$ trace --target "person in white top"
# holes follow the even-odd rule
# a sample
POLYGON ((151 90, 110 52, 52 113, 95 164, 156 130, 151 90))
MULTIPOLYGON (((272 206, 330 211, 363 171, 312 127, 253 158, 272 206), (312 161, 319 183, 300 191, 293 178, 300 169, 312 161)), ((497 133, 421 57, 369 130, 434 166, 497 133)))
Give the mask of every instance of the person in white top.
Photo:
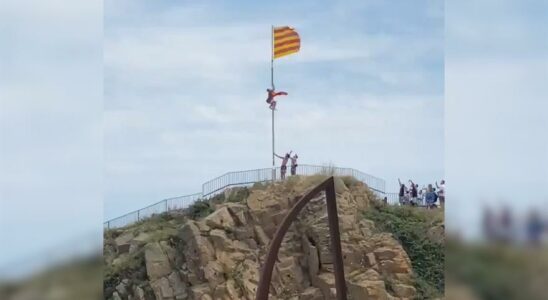
POLYGON ((438 189, 438 196, 440 204, 442 208, 444 207, 445 197, 446 192, 445 189, 445 180, 441 180, 440 185, 436 182, 436 186, 438 189))

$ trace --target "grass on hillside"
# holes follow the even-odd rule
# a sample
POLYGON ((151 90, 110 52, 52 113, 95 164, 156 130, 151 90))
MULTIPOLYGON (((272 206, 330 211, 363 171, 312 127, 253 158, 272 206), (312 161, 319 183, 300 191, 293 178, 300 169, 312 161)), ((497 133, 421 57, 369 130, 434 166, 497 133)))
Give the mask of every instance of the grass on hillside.
POLYGON ((416 276, 415 281, 415 286, 417 290, 417 299, 433 299, 443 295, 445 287, 444 279, 445 257, 444 240, 438 236, 432 235, 432 229, 441 226, 443 219, 443 211, 437 210, 427 210, 420 208, 393 206, 384 205, 378 201, 369 210, 365 212, 365 217, 374 221, 378 230, 392 233, 395 238, 400 242, 411 260, 413 269, 416 276))
POLYGON ((544 248, 520 248, 508 245, 467 244, 450 239, 447 244, 447 266, 448 276, 466 285, 482 299, 489 300, 505 299, 509 300, 528 299, 532 300, 541 299, 546 299, 548 276, 548 250, 544 248))

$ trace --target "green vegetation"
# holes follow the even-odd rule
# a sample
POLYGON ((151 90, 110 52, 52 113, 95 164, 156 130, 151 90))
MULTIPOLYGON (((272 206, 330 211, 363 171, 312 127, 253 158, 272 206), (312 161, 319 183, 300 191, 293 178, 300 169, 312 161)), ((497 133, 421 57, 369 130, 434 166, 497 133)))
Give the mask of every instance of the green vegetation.
POLYGON ((433 299, 444 294, 444 270, 445 266, 444 243, 443 238, 431 234, 437 228, 442 228, 443 216, 443 211, 436 210, 432 211, 419 208, 392 206, 386 206, 379 202, 375 202, 371 209, 365 212, 365 217, 374 221, 378 230, 392 233, 395 238, 401 243, 411 260, 414 271, 416 275, 415 284, 418 299, 433 299))
POLYGON ((203 218, 207 216, 212 213, 214 209, 208 201, 202 200, 198 200, 193 204, 186 209, 186 215, 190 218, 194 220, 203 218))
POLYGON ((448 277, 464 284, 482 299, 490 300, 501 299, 513 300, 522 299, 546 299, 546 282, 548 282, 548 252, 541 248, 520 248, 512 246, 477 244, 465 244, 451 239, 447 244, 447 263, 448 277))
POLYGON ((334 176, 336 173, 336 167, 333 163, 329 163, 322 166, 322 167, 318 174, 320 175, 327 176, 334 176))
POLYGON ((102 257, 98 254, 92 256, 75 258, 47 268, 37 273, 31 274, 23 278, 6 282, 0 282, 0 299, 6 300, 25 299, 45 299, 68 300, 78 299, 85 300, 91 300, 102 299, 101 283, 103 278, 103 266, 101 262, 102 257))

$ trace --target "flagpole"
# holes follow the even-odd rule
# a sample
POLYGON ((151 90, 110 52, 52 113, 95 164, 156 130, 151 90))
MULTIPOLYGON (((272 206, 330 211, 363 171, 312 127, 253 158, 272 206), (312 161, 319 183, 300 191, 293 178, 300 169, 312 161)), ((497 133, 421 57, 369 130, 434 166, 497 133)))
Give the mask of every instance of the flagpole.
MULTIPOLYGON (((275 113, 273 108, 272 110, 272 178, 273 182, 274 182, 276 178, 275 157, 275 140, 274 119, 275 113)), ((273 67, 274 55, 274 27, 272 24, 271 33, 271 87, 273 91, 275 89, 274 82, 274 71, 273 67)))

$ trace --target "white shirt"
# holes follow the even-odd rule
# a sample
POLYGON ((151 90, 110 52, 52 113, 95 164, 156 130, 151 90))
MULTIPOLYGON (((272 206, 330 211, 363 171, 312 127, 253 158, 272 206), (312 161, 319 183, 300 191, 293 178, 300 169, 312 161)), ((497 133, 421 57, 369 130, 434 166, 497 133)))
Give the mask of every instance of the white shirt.
POLYGON ((438 196, 445 196, 445 183, 439 185, 438 196))

